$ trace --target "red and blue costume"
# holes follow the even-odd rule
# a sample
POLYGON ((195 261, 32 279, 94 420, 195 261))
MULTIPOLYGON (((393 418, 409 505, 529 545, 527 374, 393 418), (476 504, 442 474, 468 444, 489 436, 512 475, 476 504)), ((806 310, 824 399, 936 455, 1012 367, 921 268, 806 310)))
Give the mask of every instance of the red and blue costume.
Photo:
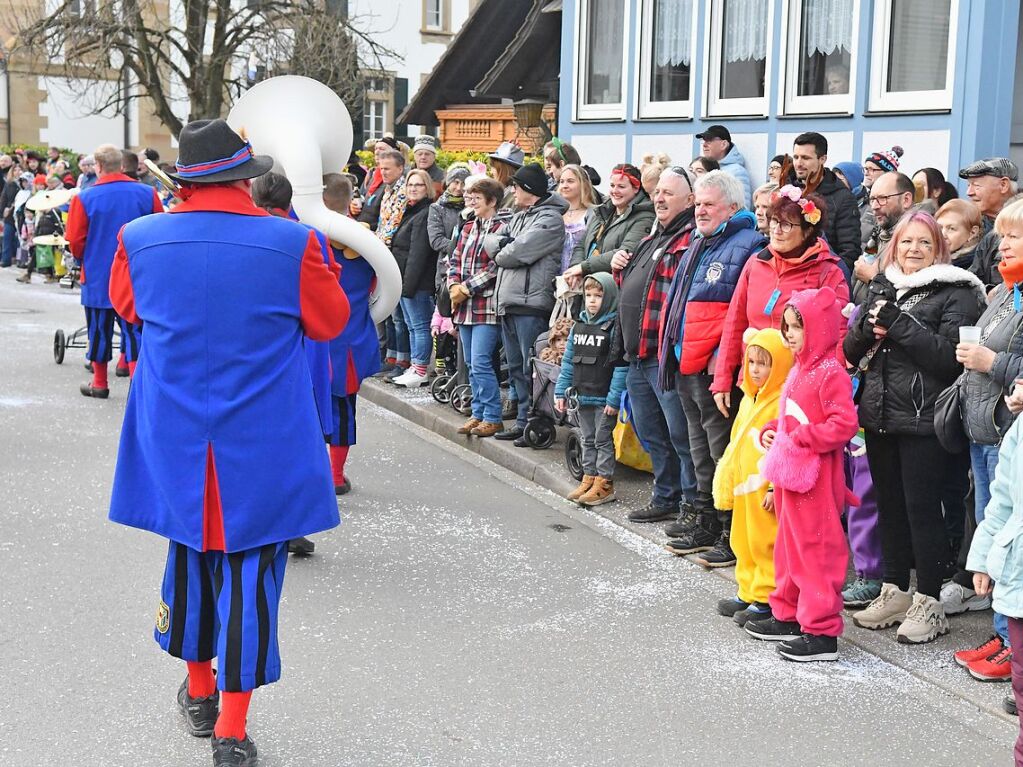
POLYGON ((124 344, 125 358, 132 369, 137 358, 140 340, 139 328, 114 311, 108 289, 114 255, 118 247, 118 233, 125 224, 146 215, 163 211, 162 203, 154 189, 120 173, 106 173, 94 185, 71 199, 65 234, 72 254, 81 264, 81 302, 85 310, 89 343, 87 357, 93 364, 93 388, 107 389, 106 370, 113 353, 113 329, 115 321, 119 324, 124 344))

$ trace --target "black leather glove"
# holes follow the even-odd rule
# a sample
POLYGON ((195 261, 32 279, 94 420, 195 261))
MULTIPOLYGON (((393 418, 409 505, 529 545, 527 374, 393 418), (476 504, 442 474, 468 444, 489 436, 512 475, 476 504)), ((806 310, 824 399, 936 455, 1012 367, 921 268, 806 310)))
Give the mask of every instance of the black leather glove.
POLYGON ((897 305, 890 301, 881 305, 876 315, 876 325, 886 329, 890 329, 900 316, 902 311, 897 305))

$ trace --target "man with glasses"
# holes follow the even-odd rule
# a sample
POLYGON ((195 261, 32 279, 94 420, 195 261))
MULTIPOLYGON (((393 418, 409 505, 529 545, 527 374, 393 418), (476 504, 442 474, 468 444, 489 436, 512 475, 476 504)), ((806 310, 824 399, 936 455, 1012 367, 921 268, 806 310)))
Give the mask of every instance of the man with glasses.
POLYGON ((981 210, 985 232, 975 252, 974 261, 970 268, 989 288, 1001 283, 1002 279, 997 267, 999 259, 998 250, 1001 238, 993 229, 994 219, 1005 205, 1018 191, 1018 170, 1014 163, 1006 158, 996 157, 977 161, 959 171, 960 178, 967 180, 967 195, 981 210))
POLYGON ((853 287, 854 302, 859 303, 865 295, 866 286, 879 272, 895 226, 907 210, 913 205, 915 189, 911 179, 904 174, 896 172, 888 172, 880 175, 873 183, 869 193, 868 202, 876 221, 875 227, 867 246, 867 252, 856 261, 854 271, 856 282, 853 287))
POLYGON ((650 454, 654 477, 651 500, 645 506, 629 513, 628 519, 633 522, 671 521, 666 530, 669 536, 681 535, 695 516, 696 479, 689 447, 688 425, 680 400, 673 386, 661 391, 656 387, 658 331, 669 286, 695 229, 695 212, 692 182, 685 168, 674 166, 663 171, 653 195, 656 224, 654 233, 640 242, 634 254, 619 249, 611 258, 612 272, 620 283, 618 318, 628 370, 626 384, 633 412, 633 421, 650 454))

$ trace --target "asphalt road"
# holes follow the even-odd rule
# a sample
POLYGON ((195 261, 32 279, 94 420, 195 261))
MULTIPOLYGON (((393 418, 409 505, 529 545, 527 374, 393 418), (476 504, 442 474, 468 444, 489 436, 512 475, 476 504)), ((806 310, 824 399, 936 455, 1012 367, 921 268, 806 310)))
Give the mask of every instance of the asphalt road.
MULTIPOLYGON (((281 682, 254 694, 249 729, 263 753, 263 767, 625 765, 1009 765, 1015 726, 844 641, 838 664, 792 665, 712 612, 714 602, 730 593, 730 585, 602 517, 580 510, 496 466, 368 404, 360 412, 360 443, 350 459, 355 492, 342 499, 343 526, 318 538, 316 557, 290 562, 282 611, 281 642, 285 668, 281 682)), ((78 395, 78 384, 87 379, 80 350, 69 350, 64 366, 53 365, 52 332, 82 324, 76 296, 54 286, 15 284, 13 269, 0 271, 0 441, 4 454, 0 483, 0 556, 4 576, 0 599, 0 763, 2 767, 208 765, 208 744, 186 735, 173 699, 184 668, 160 652, 151 637, 166 544, 155 536, 111 524, 104 519, 127 382, 113 378, 111 400, 94 402, 78 395)))

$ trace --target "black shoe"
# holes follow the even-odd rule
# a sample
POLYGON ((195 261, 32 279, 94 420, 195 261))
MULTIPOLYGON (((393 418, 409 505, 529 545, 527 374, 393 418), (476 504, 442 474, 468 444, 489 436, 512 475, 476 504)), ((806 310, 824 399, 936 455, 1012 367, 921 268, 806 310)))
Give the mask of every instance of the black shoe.
POLYGON ((674 508, 658 506, 651 502, 644 507, 630 512, 627 516, 628 521, 638 523, 658 522, 674 520, 678 514, 674 508))
POLYGON ((386 379, 397 370, 402 370, 398 365, 388 365, 383 362, 380 370, 371 376, 374 378, 381 379, 386 379))
POLYGON ((529 443, 524 436, 520 436, 513 441, 513 445, 518 448, 530 447, 529 443))
POLYGON ((94 387, 90 384, 81 384, 80 389, 81 395, 94 398, 105 399, 109 397, 109 388, 98 388, 94 387))
POLYGON ((126 367, 115 367, 115 377, 129 377, 130 373, 130 368, 126 367))
POLYGON ((288 549, 289 553, 299 556, 308 556, 314 553, 315 547, 315 543, 305 537, 301 537, 292 539, 288 542, 288 549))
POLYGON ((705 552, 696 558, 696 562, 706 567, 711 568, 735 566, 736 562, 736 558, 730 547, 729 537, 728 533, 723 532, 718 538, 714 546, 711 550, 705 552))
POLYGON ((802 635, 800 625, 796 622, 779 621, 773 616, 762 620, 748 620, 744 627, 747 633, 755 638, 767 641, 782 641, 799 639, 802 635))
POLYGON ((242 741, 232 738, 212 737, 212 746, 214 767, 256 767, 258 760, 256 745, 247 735, 242 741))
POLYGON ((404 367, 397 364, 392 371, 382 378, 387 383, 394 383, 394 380, 403 375, 408 371, 408 367, 404 367))
POLYGON ((92 361, 87 361, 89 362, 84 363, 84 369, 91 373, 93 370, 92 361))
POLYGON ((523 436, 524 430, 517 425, 513 427, 505 429, 494 435, 495 440, 508 441, 517 440, 523 436))
POLYGON ((751 605, 736 597, 718 601, 717 606, 717 610, 720 615, 727 617, 733 617, 735 614, 748 608, 751 605))
POLYGON ((689 533, 681 537, 669 541, 667 545, 668 550, 679 556, 712 550, 719 539, 719 532, 709 529, 702 523, 698 522, 689 533))
POLYGON ((352 487, 350 480, 346 477, 342 485, 335 486, 335 492, 337 496, 344 495, 351 491, 352 487))
POLYGON ((191 698, 188 694, 188 678, 187 675, 177 694, 177 703, 185 717, 186 727, 190 734, 197 737, 210 737, 213 733, 219 710, 219 692, 215 690, 212 695, 202 698, 191 698))
POLYGON ((682 502, 679 507, 679 513, 677 519, 666 526, 664 530, 665 534, 669 537, 676 538, 682 537, 690 533, 697 522, 697 512, 694 506, 686 502, 682 502))
POLYGON ((802 634, 799 638, 780 642, 776 647, 777 652, 787 660, 801 662, 826 661, 837 661, 838 655, 837 638, 833 637, 808 634, 802 634))
POLYGON ((735 613, 732 618, 738 626, 743 627, 750 621, 761 621, 772 617, 770 606, 765 603, 754 602, 745 609, 735 613))
POLYGON ((1002 705, 1004 711, 1014 716, 1018 716, 1017 705, 1014 696, 1010 695, 1005 698, 1002 705))

